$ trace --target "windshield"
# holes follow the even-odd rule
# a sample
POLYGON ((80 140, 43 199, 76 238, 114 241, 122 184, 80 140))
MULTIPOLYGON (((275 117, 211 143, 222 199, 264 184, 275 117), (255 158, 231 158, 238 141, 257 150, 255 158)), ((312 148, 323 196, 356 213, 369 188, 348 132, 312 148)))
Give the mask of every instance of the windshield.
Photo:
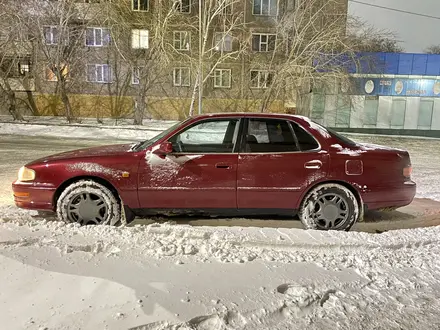
POLYGON ((137 144, 133 149, 133 151, 138 151, 146 148, 152 145, 170 133, 178 127, 186 122, 188 119, 185 120, 177 123, 160 133, 154 137, 148 140, 146 140, 137 144))

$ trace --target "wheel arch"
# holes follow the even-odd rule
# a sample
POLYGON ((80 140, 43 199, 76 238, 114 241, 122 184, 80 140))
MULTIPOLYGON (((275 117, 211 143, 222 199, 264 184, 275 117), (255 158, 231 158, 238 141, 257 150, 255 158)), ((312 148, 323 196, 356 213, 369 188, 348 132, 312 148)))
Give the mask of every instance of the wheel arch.
POLYGON ((326 184, 338 184, 346 188, 352 192, 356 198, 357 202, 359 203, 359 207, 364 210, 364 206, 362 198, 359 191, 351 184, 348 182, 341 180, 326 180, 324 181, 317 182, 310 186, 308 188, 302 195, 299 202, 298 208, 300 208, 304 200, 309 193, 313 190, 319 186, 326 184))
POLYGON ((54 194, 52 204, 53 202, 53 209, 56 210, 56 206, 59 198, 64 190, 69 186, 74 183, 77 182, 84 180, 90 180, 103 185, 104 186, 109 189, 117 200, 121 203, 121 198, 116 188, 107 180, 100 177, 88 175, 83 175, 85 176, 79 176, 71 178, 70 178, 62 183, 56 190, 54 194))

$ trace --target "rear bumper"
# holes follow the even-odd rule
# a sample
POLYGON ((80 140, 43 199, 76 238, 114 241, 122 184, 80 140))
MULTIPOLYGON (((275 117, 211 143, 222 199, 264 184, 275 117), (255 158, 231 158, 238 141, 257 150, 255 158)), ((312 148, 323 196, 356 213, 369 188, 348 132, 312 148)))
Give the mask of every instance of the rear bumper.
POLYGON ((405 181, 401 185, 390 188, 391 187, 375 188, 368 192, 363 195, 363 199, 367 209, 372 210, 391 208, 397 208, 405 206, 411 204, 416 194, 416 183, 412 181, 405 181))
POLYGON ((12 184, 12 188, 15 202, 16 206, 21 208, 35 210, 48 210, 52 211, 55 209, 53 203, 53 199, 56 189, 55 187, 42 184, 34 183, 28 183, 16 181, 12 184))

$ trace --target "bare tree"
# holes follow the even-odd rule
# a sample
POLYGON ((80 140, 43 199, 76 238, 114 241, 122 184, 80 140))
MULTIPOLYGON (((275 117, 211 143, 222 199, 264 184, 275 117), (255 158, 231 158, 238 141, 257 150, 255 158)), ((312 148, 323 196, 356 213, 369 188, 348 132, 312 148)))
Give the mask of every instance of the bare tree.
POLYGON ((339 8, 342 2, 337 0, 312 0, 301 2, 300 6, 291 6, 284 8, 284 14, 276 23, 273 39, 265 49, 266 53, 256 57, 250 62, 251 70, 250 95, 261 98, 260 111, 266 111, 274 100, 296 99, 298 108, 302 109, 301 100, 304 93, 308 94, 314 84, 328 83, 336 78, 344 78, 348 76, 344 64, 340 59, 346 57, 353 51, 346 42, 345 28, 347 20, 346 11, 339 8))
POLYGON ((24 120, 21 110, 28 110, 35 112, 35 105, 32 94, 33 82, 31 75, 31 53, 29 49, 30 42, 22 28, 20 15, 18 15, 12 2, 3 0, 0 4, 0 93, 5 96, 8 111, 15 120, 24 120), (26 92, 30 101, 29 104, 16 96, 18 91, 26 92), (25 109, 20 109, 22 104, 25 105, 25 109))
POLYGON ((425 53, 430 54, 440 54, 440 45, 432 45, 428 47, 424 50, 425 53))
POLYGON ((73 0, 61 0, 57 1, 43 0, 29 0, 18 5, 17 9, 22 16, 23 28, 28 31, 34 41, 34 57, 36 66, 45 74, 46 83, 42 89, 59 96, 64 109, 66 118, 70 123, 76 116, 70 98, 71 93, 80 89, 84 81, 84 59, 86 58, 88 49, 84 43, 87 24, 94 15, 91 11, 94 7, 85 5, 73 0))
MULTIPOLYGON (((202 112, 204 90, 209 80, 215 78, 214 75, 218 67, 225 63, 235 63, 245 51, 245 44, 239 41, 243 38, 245 25, 244 14, 245 16, 243 1, 237 0, 207 0, 197 2, 199 15, 180 24, 182 32, 188 32, 196 36, 198 40, 191 39, 197 47, 188 46, 188 49, 176 47, 176 45, 182 46, 181 42, 176 42, 176 35, 172 39, 174 42, 172 46, 174 52, 182 59, 190 64, 192 75, 196 78, 192 88, 191 99, 189 111, 190 116, 194 114, 196 102, 197 102, 199 114, 202 112)), ((175 1, 174 8, 181 11, 181 1, 175 1)), ((222 73, 228 76, 223 79, 230 79, 227 72, 222 73)), ((187 44, 190 45, 189 39, 187 44)))
MULTIPOLYGON (((249 60, 251 71, 249 97, 253 99, 260 98, 260 111, 267 111, 274 100, 284 101, 295 100, 297 112, 307 114, 308 108, 309 96, 313 88, 317 86, 343 86, 347 95, 354 88, 348 69, 360 62, 359 52, 364 41, 353 37, 349 32, 358 21, 347 17, 345 3, 339 0, 310 0, 299 2, 290 2, 288 7, 284 8, 284 15, 278 18, 274 32, 276 35, 267 48, 265 54, 258 54, 249 60)), ((373 39, 377 41, 382 34, 376 33, 373 39)), ((370 34, 373 29, 369 29, 370 34)))
POLYGON ((378 29, 370 25, 363 20, 357 17, 348 17, 347 30, 347 40, 353 49, 359 52, 385 52, 396 53, 403 52, 403 48, 399 44, 396 34, 388 30, 378 29))
POLYGON ((147 108, 153 101, 149 96, 150 92, 158 90, 158 86, 163 84, 164 80, 169 78, 169 66, 171 61, 168 37, 170 33, 170 24, 177 13, 173 5, 173 1, 165 1, 155 8, 155 14, 135 12, 124 2, 112 2, 108 4, 108 13, 105 24, 111 29, 113 43, 111 49, 112 62, 115 84, 109 92, 115 95, 124 96, 134 93, 134 125, 141 125, 147 113, 147 108))

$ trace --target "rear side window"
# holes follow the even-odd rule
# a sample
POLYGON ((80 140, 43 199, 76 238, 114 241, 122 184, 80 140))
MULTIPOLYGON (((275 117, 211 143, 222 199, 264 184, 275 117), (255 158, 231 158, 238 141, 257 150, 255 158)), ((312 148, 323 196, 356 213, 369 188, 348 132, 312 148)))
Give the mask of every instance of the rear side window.
POLYGON ((293 122, 291 122, 291 124, 297 139, 299 147, 301 151, 307 151, 314 150, 319 148, 319 145, 315 138, 310 134, 303 129, 302 127, 297 124, 293 122))
POLYGON ((288 152, 299 151, 293 134, 288 122, 284 120, 270 119, 249 119, 248 124, 247 132, 245 132, 245 152, 255 153, 288 152))

